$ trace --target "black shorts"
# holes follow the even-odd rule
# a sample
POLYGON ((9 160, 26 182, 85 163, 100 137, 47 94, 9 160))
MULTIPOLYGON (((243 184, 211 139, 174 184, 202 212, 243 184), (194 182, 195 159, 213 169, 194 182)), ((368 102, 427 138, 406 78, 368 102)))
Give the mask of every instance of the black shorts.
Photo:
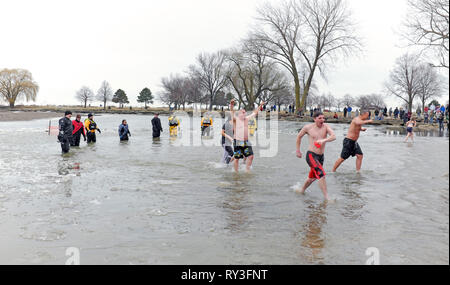
POLYGON ((320 155, 310 151, 308 151, 306 155, 306 160, 311 169, 308 177, 310 178, 319 179, 323 178, 326 174, 323 168, 324 159, 324 155, 320 155))
POLYGON ((234 158, 237 159, 241 159, 245 157, 248 157, 253 155, 253 152, 252 147, 249 141, 242 141, 234 140, 234 158))
POLYGON ((223 146, 225 150, 228 154, 230 157, 234 156, 234 152, 232 147, 231 146, 223 145, 223 146))
POLYGON ((341 154, 341 158, 345 160, 349 158, 350 156, 354 157, 356 155, 363 155, 363 153, 358 143, 357 142, 347 138, 345 138, 343 142, 343 148, 341 154))

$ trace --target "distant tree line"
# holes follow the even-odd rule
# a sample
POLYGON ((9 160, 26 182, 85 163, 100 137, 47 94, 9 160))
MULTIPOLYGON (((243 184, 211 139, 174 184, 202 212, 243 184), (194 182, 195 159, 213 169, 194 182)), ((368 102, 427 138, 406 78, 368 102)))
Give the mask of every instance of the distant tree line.
MULTIPOLYGON (((120 108, 123 108, 125 105, 130 103, 127 94, 122 89, 118 89, 114 94, 110 85, 107 81, 103 81, 96 95, 89 87, 83 86, 76 92, 75 97, 86 109, 88 102, 98 101, 101 102, 105 110, 106 110, 108 102, 112 102, 118 104, 120 108)), ((154 98, 150 89, 146 87, 142 90, 137 98, 137 103, 144 103, 146 109, 148 104, 153 104, 154 98)))

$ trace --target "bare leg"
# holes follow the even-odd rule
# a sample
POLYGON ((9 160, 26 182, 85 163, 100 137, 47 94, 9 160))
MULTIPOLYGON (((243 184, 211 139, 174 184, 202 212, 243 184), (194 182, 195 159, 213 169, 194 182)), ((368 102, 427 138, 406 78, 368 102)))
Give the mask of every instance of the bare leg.
POLYGON ((249 172, 252 165, 252 163, 254 156, 252 155, 248 157, 246 163, 246 171, 249 172))
POLYGON ((405 142, 407 142, 409 137, 410 137, 410 134, 409 131, 405 140, 405 142))
POLYGON ((330 200, 327 192, 327 186, 325 177, 322 177, 318 182, 319 186, 323 193, 325 200, 330 200))
POLYGON ((345 161, 343 158, 339 158, 336 162, 333 168, 332 172, 336 172, 337 168, 345 161))
POLYGON ((304 194, 304 193, 309 186, 317 179, 314 178, 308 178, 305 182, 301 190, 300 191, 296 191, 302 194, 304 194))
POLYGON ((361 168, 362 165, 363 155, 355 155, 357 156, 356 163, 356 171, 359 172, 361 168))
POLYGON ((235 159, 234 162, 234 169, 237 174, 239 167, 239 159, 235 159))

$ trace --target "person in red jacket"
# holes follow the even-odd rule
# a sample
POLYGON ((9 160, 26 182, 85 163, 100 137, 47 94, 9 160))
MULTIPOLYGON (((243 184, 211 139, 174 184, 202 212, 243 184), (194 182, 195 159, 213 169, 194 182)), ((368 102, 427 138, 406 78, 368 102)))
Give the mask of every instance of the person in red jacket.
POLYGON ((71 146, 77 146, 77 148, 80 144, 80 139, 82 134, 84 138, 84 141, 86 141, 86 137, 84 125, 81 121, 81 115, 78 114, 76 117, 76 120, 72 121, 73 127, 73 135, 72 139, 71 146))

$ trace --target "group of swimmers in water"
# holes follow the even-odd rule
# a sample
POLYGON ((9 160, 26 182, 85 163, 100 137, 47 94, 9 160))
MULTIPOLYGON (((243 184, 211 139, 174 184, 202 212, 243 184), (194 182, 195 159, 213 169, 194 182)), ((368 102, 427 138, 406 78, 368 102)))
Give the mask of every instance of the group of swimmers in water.
MULTIPOLYGON (((263 102, 249 114, 243 109, 238 110, 236 115, 235 109, 235 99, 230 102, 230 113, 222 127, 221 141, 224 152, 223 162, 227 164, 233 162, 235 171, 239 172, 239 161, 243 160, 246 167, 246 172, 250 171, 254 157, 252 146, 249 140, 249 134, 253 135, 256 129, 256 118, 265 103, 263 102)), ((303 194, 312 183, 317 181, 325 199, 329 200, 325 178, 326 174, 323 168, 326 143, 336 141, 336 136, 330 125, 325 123, 325 117, 322 112, 318 111, 313 114, 314 123, 303 126, 298 135, 296 142, 296 154, 297 158, 303 158, 303 154, 300 150, 302 139, 307 134, 309 138, 309 146, 305 157, 311 171, 299 192, 303 194)), ((72 112, 67 111, 64 118, 59 121, 59 133, 58 137, 63 153, 67 153, 71 146, 79 146, 81 134, 88 143, 96 143, 96 132, 101 132, 90 113, 83 124, 78 114, 75 121, 71 121, 72 112)), ((364 155, 358 142, 361 133, 368 130, 362 126, 374 122, 369 117, 369 111, 362 109, 359 115, 353 119, 344 141, 340 156, 335 162, 332 172, 336 172, 340 165, 351 156, 356 158, 356 171, 360 172, 364 155)), ((202 136, 209 136, 213 121, 211 117, 203 116, 201 123, 202 136)), ((180 124, 179 119, 173 114, 169 119, 170 136, 177 136, 180 124)), ((131 135, 127 122, 125 119, 119 127, 119 137, 121 141, 127 141, 131 135)), ((152 121, 154 139, 158 138, 163 130, 157 113, 152 121)), ((414 139, 413 129, 417 124, 413 117, 406 125, 408 134, 405 141, 414 139)))

